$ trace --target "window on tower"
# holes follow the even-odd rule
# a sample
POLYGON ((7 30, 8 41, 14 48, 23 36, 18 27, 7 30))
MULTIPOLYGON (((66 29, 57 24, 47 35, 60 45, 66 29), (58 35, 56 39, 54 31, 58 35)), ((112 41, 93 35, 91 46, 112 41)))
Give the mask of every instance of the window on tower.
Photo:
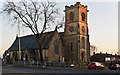
POLYGON ((86 38, 82 37, 82 49, 85 49, 85 39, 86 38))
POLYGON ((69 16, 70 16, 70 21, 72 21, 73 23, 74 17, 74 13, 72 11, 69 16))
POLYGON ((79 23, 77 23, 77 33, 80 34, 79 25, 79 23))
POLYGON ((83 11, 81 15, 82 17, 82 21, 85 21, 85 13, 83 11))

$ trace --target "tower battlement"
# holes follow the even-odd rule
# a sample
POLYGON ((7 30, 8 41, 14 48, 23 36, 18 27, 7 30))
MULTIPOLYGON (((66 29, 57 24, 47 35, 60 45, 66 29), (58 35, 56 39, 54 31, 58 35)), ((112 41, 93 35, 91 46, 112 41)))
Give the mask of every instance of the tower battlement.
POLYGON ((76 2, 76 4, 68 6, 66 4, 65 9, 65 10, 69 10, 75 8, 82 8, 80 7, 85 8, 87 9, 87 5, 85 6, 81 4, 79 3, 81 2, 76 2))

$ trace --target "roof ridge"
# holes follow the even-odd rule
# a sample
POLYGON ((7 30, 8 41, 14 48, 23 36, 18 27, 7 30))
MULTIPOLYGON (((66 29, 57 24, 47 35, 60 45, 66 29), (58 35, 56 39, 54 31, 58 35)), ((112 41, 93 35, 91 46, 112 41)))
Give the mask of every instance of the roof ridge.
MULTIPOLYGON (((21 36, 20 38, 29 37, 30 36, 34 36, 34 34, 30 34, 30 35, 21 36)), ((52 32, 47 32, 43 33, 43 35, 46 34, 54 32, 55 31, 50 31, 52 32)), ((36 34, 35 33, 35 35, 36 35, 36 34)), ((39 35, 40 35, 40 34, 39 33, 39 35)))
MULTIPOLYGON (((29 35, 21 37, 21 41, 20 39, 21 43, 21 50, 26 50, 24 49, 28 47, 28 49, 38 49, 39 47, 39 46, 36 39, 35 35, 29 35)), ((48 36, 44 39, 47 40, 42 43, 44 43, 43 48, 48 48, 47 44, 48 46, 49 44, 49 43, 51 40, 55 35, 56 31, 50 31, 52 32, 47 32, 42 35, 43 37, 43 39, 46 35, 48 36), (45 35, 44 36, 44 34, 45 34, 45 35)), ((19 38, 15 39, 13 43, 8 49, 9 51, 18 50, 18 41, 19 43, 18 39, 19 38)), ((63 32, 61 32, 59 33, 61 40, 63 40, 63 36, 62 38, 63 33, 62 35, 63 32)), ((42 42, 42 39, 41 40, 42 42)))

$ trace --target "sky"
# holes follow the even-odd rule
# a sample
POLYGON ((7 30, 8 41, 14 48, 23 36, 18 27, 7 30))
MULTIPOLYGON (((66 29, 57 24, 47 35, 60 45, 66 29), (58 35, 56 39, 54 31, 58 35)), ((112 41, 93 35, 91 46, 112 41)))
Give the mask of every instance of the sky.
MULTIPOLYGON (((98 50, 97 52, 104 52, 113 53, 118 52, 118 4, 117 0, 115 3, 114 1, 110 2, 106 1, 107 2, 102 2, 98 1, 100 2, 93 1, 85 2, 86 1, 82 2, 81 0, 76 0, 78 1, 83 5, 87 5, 88 7, 89 12, 88 13, 88 26, 89 30, 90 42, 91 45, 95 45, 96 46, 98 50)), ((16 37, 16 33, 17 35, 18 31, 16 27, 11 27, 10 24, 9 26, 7 21, 1 14, 0 16, 0 31, 1 29, 0 34, 0 55, 2 55, 4 51, 8 49, 11 46, 15 39, 16 37)), ((64 14, 63 10, 65 9, 65 5, 71 6, 69 5, 73 5, 77 2, 73 2, 73 1, 71 2, 57 2, 57 6, 60 10, 62 14, 64 14)), ((29 29, 23 28, 21 28, 21 34, 19 35, 23 36, 32 34, 32 33, 29 29)), ((0 7, 2 7, 2 2, 0 2, 0 7)))

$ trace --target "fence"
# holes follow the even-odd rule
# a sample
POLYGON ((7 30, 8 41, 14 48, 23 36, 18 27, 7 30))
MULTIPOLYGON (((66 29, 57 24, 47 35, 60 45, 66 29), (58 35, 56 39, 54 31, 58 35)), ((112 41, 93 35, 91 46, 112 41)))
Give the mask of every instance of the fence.
MULTIPOLYGON (((40 61, 20 61, 22 62, 17 61, 15 62, 9 63, 11 64, 21 66, 30 67, 34 67, 47 68, 66 68, 66 63, 54 62, 45 62, 41 63, 40 61)), ((3 64, 6 64, 4 61, 3 64)))
POLYGON ((23 62, 24 66, 36 67, 47 68, 54 68, 52 67, 61 68, 65 68, 66 67, 66 63, 53 62, 44 62, 42 63, 38 61, 30 61, 28 62, 23 62))
MULTIPOLYGON (((40 61, 24 61, 18 62, 20 61, 17 61, 9 63, 17 66, 31 67, 34 67, 38 68, 36 67, 41 68, 49 68, 52 69, 50 68, 56 69, 65 68, 69 69, 67 68, 87 68, 87 64, 82 65, 84 64, 74 64, 74 65, 73 67, 70 63, 66 63, 54 62, 45 62, 41 63, 40 61)), ((7 63, 2 63, 5 64, 7 63)))

